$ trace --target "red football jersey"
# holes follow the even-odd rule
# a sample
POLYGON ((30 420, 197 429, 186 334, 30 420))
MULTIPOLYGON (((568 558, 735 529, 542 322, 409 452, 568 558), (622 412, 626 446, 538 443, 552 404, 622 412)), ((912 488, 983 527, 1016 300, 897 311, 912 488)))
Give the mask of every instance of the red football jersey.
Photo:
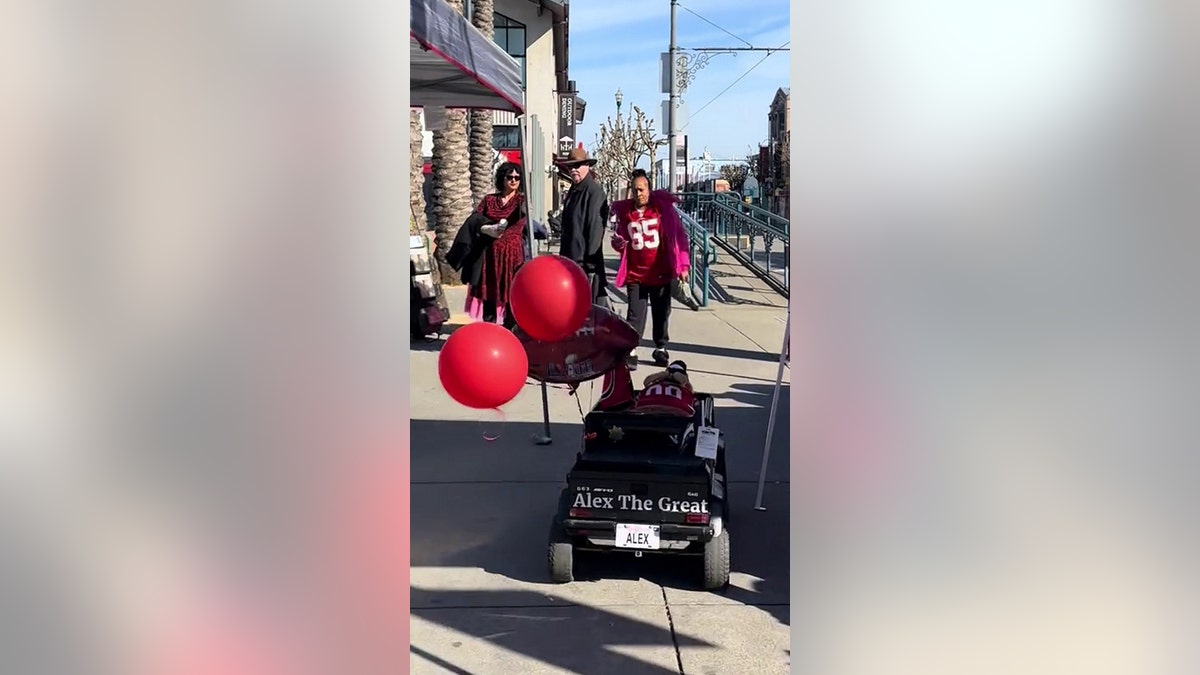
POLYGON ((634 401, 634 389, 631 375, 625 360, 621 358, 611 370, 605 372, 602 382, 602 390, 601 397, 593 409, 597 411, 617 411, 627 409, 634 401))
POLYGON ((632 411, 636 412, 677 415, 691 417, 694 413, 695 396, 690 390, 670 381, 662 381, 648 386, 638 394, 637 399, 632 411))
POLYGON ((669 282, 674 275, 662 241, 661 222, 661 215, 654 207, 647 205, 644 209, 630 211, 629 220, 624 227, 624 234, 628 242, 624 252, 627 257, 627 281, 631 283, 658 285, 669 282))

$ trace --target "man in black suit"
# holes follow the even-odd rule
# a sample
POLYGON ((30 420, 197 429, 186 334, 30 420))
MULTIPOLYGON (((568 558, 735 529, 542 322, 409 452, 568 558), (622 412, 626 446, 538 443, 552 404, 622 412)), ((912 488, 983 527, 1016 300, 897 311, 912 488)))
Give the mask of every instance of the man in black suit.
POLYGON ((593 303, 608 308, 607 279, 603 250, 604 234, 609 215, 609 204, 603 189, 591 172, 591 167, 596 163, 583 148, 577 147, 571 151, 567 158, 558 163, 562 170, 569 175, 573 184, 567 193, 562 211, 561 222, 562 229, 560 255, 577 262, 588 276, 592 291, 593 303))

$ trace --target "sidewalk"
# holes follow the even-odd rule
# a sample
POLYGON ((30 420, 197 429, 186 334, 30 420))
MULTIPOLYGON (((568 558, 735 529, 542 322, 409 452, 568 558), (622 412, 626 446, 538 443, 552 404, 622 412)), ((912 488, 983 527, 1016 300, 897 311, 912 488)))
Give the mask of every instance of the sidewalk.
MULTIPOLYGON (((764 500, 767 512, 752 510, 786 314, 786 307, 714 304, 706 311, 693 311, 677 304, 672 314, 672 357, 687 361, 695 388, 717 396, 717 423, 725 433, 729 450, 729 489, 734 509, 731 525, 734 570, 730 589, 724 595, 702 592, 668 559, 598 558, 584 564, 596 574, 572 584, 556 585, 546 582, 546 537, 558 494, 579 445, 581 414, 599 394, 598 383, 583 385, 578 402, 559 387, 548 390, 553 445, 535 446, 530 438, 543 429, 540 387, 530 383, 504 410, 504 419, 457 406, 441 389, 436 376, 437 343, 412 344, 412 555, 412 673, 531 673, 787 673, 790 660, 788 549, 789 534, 788 371, 784 374, 764 500)), ((464 288, 447 288, 454 323, 463 323, 464 288)), ((648 346, 642 347, 638 381, 652 371, 648 346)), ((625 307, 614 298, 615 309, 623 315, 625 307)))

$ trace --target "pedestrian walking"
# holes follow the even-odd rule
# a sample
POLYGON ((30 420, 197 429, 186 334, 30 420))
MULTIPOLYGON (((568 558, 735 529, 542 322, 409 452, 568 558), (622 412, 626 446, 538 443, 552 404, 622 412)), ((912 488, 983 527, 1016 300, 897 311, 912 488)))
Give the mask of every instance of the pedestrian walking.
POLYGON ((522 173, 519 165, 507 162, 498 167, 495 177, 495 193, 485 196, 475 211, 462 226, 447 256, 447 262, 461 273, 468 285, 465 312, 474 319, 509 326, 515 325, 507 308, 511 286, 517 271, 526 259, 527 247, 525 232, 527 221, 522 173))
POLYGON ((604 260, 603 243, 606 222, 609 218, 609 205, 603 189, 590 170, 596 162, 583 148, 576 147, 559 165, 571 177, 572 185, 566 196, 561 217, 561 234, 560 255, 574 261, 582 267, 591 284, 593 303, 608 307, 607 285, 608 281, 604 260))
MULTIPOLYGON (((675 207, 677 198, 666 190, 651 191, 647 173, 639 169, 632 172, 630 187, 631 199, 616 202, 611 206, 616 221, 612 241, 613 248, 622 254, 615 286, 625 289, 628 296, 627 319, 640 336, 644 332, 648 312, 651 319, 654 348, 652 359, 655 364, 664 367, 670 363, 668 348, 671 305, 677 282, 686 280, 690 265, 689 246, 687 235, 675 207)), ((636 348, 628 357, 629 369, 637 368, 636 348)))

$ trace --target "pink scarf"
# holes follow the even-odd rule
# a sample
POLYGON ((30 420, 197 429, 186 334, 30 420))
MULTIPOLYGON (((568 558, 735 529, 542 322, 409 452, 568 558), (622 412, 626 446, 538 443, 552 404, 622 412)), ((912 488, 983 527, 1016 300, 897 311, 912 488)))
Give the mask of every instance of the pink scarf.
MULTIPOLYGON (((689 243, 687 235, 675 206, 679 199, 667 190, 657 190, 650 193, 649 204, 661 214, 661 230, 665 251, 677 277, 690 269, 689 243)), ((616 216, 619 227, 628 222, 629 216, 634 209, 633 201, 628 199, 611 203, 610 211, 616 216)), ((627 273, 627 258, 623 253, 615 282, 616 287, 620 288, 625 285, 627 273)))

